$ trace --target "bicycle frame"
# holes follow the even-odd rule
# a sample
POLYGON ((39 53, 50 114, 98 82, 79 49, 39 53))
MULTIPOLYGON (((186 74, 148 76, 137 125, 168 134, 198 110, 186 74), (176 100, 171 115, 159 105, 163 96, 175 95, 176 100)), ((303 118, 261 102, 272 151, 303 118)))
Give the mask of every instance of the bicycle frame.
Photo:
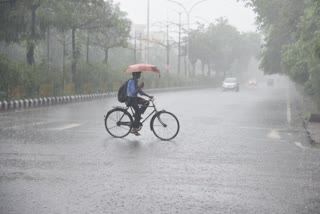
MULTIPOLYGON (((153 114, 154 116, 161 112, 167 112, 164 110, 158 111, 154 103, 154 99, 149 99, 151 100, 147 100, 150 102, 148 107, 146 108, 153 108, 153 110, 146 118, 141 121, 142 125, 148 118, 150 118, 153 114)), ((118 108, 122 109, 126 111, 133 117, 135 111, 134 110, 132 106, 123 107, 121 106, 117 106, 113 108, 118 108), (130 111, 128 110, 129 108, 130 110, 130 111)), ((121 122, 122 118, 125 115, 122 115, 122 116, 118 122, 118 126, 119 125, 131 126, 131 124, 127 122, 121 122)), ((162 120, 158 117, 160 123, 165 127, 166 127, 166 124, 162 122, 162 120)), ((150 127, 152 131, 152 127, 150 125, 150 127)), ((134 118, 133 119, 134 121, 134 118)))
MULTIPOLYGON (((143 119, 141 123, 143 124, 149 117, 158 112, 158 111, 154 103, 154 101, 155 100, 151 99, 147 101, 151 102, 150 103, 148 107, 146 108, 153 108, 153 111, 150 113, 149 114, 145 119, 143 119)), ((127 106, 127 110, 129 107, 131 111, 131 115, 135 114, 134 113, 134 110, 132 106, 128 107, 127 106)))

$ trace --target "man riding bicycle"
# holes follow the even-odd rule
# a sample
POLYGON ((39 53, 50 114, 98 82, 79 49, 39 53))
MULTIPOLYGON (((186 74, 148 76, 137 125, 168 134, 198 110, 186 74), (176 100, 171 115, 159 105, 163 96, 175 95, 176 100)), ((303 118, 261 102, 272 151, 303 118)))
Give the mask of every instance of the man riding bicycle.
POLYGON ((136 135, 140 135, 138 131, 140 126, 143 126, 140 122, 141 118, 141 114, 143 114, 149 105, 149 101, 146 100, 140 97, 138 97, 138 93, 139 94, 143 96, 146 96, 152 100, 153 96, 151 96, 142 91, 142 89, 144 86, 144 82, 142 82, 139 86, 138 84, 138 80, 141 76, 141 72, 133 72, 132 74, 133 78, 127 81, 127 95, 128 99, 127 100, 127 104, 128 106, 132 106, 135 112, 134 117, 134 121, 132 125, 133 128, 132 128, 131 132, 136 135), (141 107, 138 106, 140 105, 141 107))

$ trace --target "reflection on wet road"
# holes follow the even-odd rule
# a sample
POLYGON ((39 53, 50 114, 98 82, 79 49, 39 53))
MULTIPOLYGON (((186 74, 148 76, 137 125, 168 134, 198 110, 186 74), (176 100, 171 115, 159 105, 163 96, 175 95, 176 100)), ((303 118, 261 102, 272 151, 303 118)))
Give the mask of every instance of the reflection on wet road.
POLYGON ((320 157, 318 148, 309 144, 302 125, 298 102, 293 89, 257 87, 253 89, 242 88, 240 92, 223 92, 218 89, 209 89, 155 94, 157 106, 172 112, 179 118, 181 126, 180 134, 172 141, 166 142, 158 140, 151 131, 148 123, 145 124, 139 137, 132 135, 122 139, 111 138, 105 130, 103 122, 104 116, 114 105, 118 105, 115 98, 16 112, 0 113, 0 213, 10 214, 17 213, 76 213, 245 213, 319 213, 320 207, 320 157))

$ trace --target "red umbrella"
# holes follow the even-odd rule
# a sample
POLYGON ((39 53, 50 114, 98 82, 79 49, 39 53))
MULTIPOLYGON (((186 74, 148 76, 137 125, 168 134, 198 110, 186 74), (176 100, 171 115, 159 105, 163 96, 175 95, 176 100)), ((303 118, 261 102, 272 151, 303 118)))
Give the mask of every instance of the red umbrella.
POLYGON ((160 71, 155 65, 149 64, 144 64, 140 63, 142 64, 137 64, 131 65, 124 71, 128 73, 137 72, 153 72, 160 73, 160 71))

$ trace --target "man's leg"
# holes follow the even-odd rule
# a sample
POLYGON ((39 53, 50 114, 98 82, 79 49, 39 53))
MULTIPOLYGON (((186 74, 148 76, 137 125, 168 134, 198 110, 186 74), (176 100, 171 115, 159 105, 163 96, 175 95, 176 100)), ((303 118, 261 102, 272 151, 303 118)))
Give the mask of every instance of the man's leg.
POLYGON ((142 114, 143 114, 149 105, 149 101, 146 100, 140 97, 137 97, 137 104, 141 105, 140 112, 142 114))
POLYGON ((140 109, 138 105, 137 98, 131 98, 131 100, 130 104, 133 108, 135 113, 134 114, 134 119, 135 119, 133 123, 133 127, 136 128, 138 128, 140 124, 141 114, 140 109))

